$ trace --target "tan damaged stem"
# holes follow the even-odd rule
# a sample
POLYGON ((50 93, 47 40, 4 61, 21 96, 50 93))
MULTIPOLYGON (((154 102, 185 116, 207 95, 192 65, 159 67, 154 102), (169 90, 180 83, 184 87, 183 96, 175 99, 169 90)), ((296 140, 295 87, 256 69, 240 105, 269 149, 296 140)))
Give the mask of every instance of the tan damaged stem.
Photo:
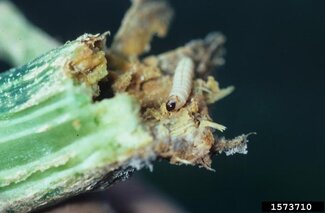
POLYGON ((167 33, 168 27, 173 15, 173 11, 165 1, 158 0, 154 1, 146 0, 132 0, 132 6, 127 12, 122 22, 122 24, 119 30, 114 38, 111 49, 114 52, 122 55, 128 57, 135 57, 141 54, 150 50, 150 42, 153 36, 156 35, 159 37, 164 37, 167 33))

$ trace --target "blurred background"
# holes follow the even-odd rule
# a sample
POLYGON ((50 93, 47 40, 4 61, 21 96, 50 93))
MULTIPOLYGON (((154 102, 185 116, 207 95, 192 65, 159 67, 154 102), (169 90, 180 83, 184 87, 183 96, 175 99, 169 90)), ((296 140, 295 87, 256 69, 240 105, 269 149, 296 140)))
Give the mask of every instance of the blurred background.
MULTIPOLYGON (((266 200, 325 200, 325 140, 324 127, 325 33, 325 1, 308 0, 258 1, 179 0, 170 2, 176 13, 168 35, 165 39, 154 39, 152 46, 152 53, 159 53, 179 46, 194 38, 202 38, 208 33, 215 30, 223 32, 227 36, 226 50, 226 65, 214 73, 222 86, 235 85, 236 89, 233 94, 210 108, 214 120, 229 127, 223 136, 231 138, 243 133, 258 132, 257 136, 251 136, 248 146, 248 155, 222 156, 215 156, 213 166, 215 172, 188 166, 174 166, 164 162, 155 162, 153 172, 143 170, 135 174, 157 188, 166 196, 190 212, 260 212, 260 202, 266 200)), ((14 1, 30 21, 57 39, 62 42, 74 39, 84 33, 98 33, 110 30, 113 36, 118 28, 125 12, 130 5, 130 0, 96 0, 88 1, 68 0, 44 1, 40 0, 26 1, 14 1)), ((8 64, 0 61, 0 71, 9 68, 8 64)))

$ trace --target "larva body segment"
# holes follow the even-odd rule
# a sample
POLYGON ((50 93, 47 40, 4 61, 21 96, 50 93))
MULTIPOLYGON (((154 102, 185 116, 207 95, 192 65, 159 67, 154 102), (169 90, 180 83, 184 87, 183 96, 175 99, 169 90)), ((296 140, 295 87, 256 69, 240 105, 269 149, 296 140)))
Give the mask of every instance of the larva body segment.
POLYGON ((168 111, 177 110, 183 106, 184 106, 191 92, 192 87, 192 83, 194 72, 194 64, 191 58, 187 57, 183 57, 178 63, 178 64, 175 71, 172 88, 170 92, 168 100, 166 104, 166 108, 168 111))

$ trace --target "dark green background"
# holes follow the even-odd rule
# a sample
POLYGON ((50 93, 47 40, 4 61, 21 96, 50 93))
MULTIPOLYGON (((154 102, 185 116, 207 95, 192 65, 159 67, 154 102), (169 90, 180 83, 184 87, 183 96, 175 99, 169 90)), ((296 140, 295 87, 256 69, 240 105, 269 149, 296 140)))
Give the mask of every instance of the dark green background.
MULTIPOLYGON (((221 31, 227 36, 227 45, 226 66, 219 70, 216 75, 222 86, 235 85, 237 89, 234 93, 211 108, 214 120, 227 126, 226 136, 230 138, 240 134, 255 131, 259 134, 250 138, 248 155, 239 155, 227 157, 223 155, 215 157, 213 165, 217 172, 212 172, 187 166, 171 166, 164 162, 155 163, 154 172, 140 171, 141 175, 156 186, 168 196, 175 200, 191 212, 259 212, 261 200, 325 200, 325 156, 324 111, 325 33, 325 1, 303 0, 261 1, 174 0, 170 3, 175 9, 176 15, 168 37, 162 40, 155 39, 152 46, 153 52, 158 53, 181 45, 193 38, 204 37, 208 32, 216 30, 221 31)), ((15 1, 31 21, 61 41, 72 40, 84 32, 95 33, 110 30, 114 35, 130 2, 126 0, 94 0, 90 1, 70 0, 43 1, 45 0, 23 1, 15 1)), ((8 64, 0 63, 1 70, 8 68, 8 64)))

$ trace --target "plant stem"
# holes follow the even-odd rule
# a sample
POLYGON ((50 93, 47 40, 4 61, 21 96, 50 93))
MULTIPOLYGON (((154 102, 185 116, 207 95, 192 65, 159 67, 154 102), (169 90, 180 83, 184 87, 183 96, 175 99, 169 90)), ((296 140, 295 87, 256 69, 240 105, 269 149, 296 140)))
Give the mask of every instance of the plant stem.
POLYGON ((15 66, 19 66, 31 61, 40 55, 58 46, 60 44, 44 32, 29 22, 15 6, 9 1, 4 0, 0 1, 0 24, 1 28, 0 33, 0 57, 15 66))
MULTIPOLYGON (((92 98, 96 93, 98 81, 107 75, 105 55, 100 47, 95 45, 104 40, 103 36, 98 36, 85 35, 74 41, 69 43, 42 56, 24 66, 9 71, 0 75, 0 212, 11 211, 24 212, 58 199, 92 189, 104 178, 107 173, 117 170, 115 175, 120 175, 129 164, 136 165, 138 161, 131 161, 136 158, 145 159, 149 156, 143 155, 143 149, 152 142, 151 136, 145 130, 141 124, 138 115, 139 105, 129 96, 125 94, 118 94, 113 98, 93 103, 92 98)), ((107 179, 109 183, 118 177, 113 176, 107 179)))

